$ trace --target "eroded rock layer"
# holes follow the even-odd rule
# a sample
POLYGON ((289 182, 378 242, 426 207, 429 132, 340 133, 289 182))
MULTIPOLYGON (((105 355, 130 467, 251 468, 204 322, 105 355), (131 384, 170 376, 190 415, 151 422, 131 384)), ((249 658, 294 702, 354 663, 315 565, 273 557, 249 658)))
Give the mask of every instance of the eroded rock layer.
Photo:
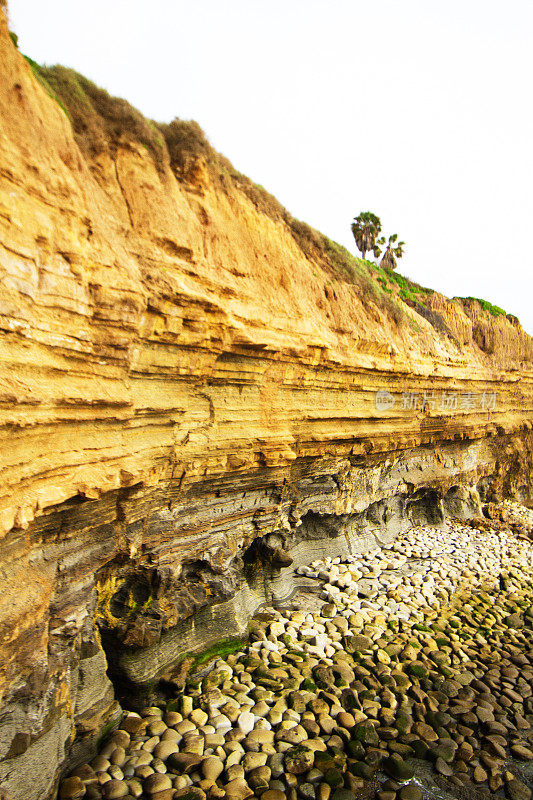
POLYGON ((210 158, 200 154, 182 159, 162 140, 159 160, 126 128, 97 148, 83 147, 79 126, 39 84, 9 38, 5 19, 0 11, 0 357, 2 376, 0 399, 0 573, 2 581, 0 667, 0 783, 15 798, 44 798, 52 794, 60 771, 89 753, 98 734, 116 718, 117 706, 106 665, 122 698, 156 697, 165 681, 179 680, 180 661, 186 653, 244 631, 249 616, 264 600, 282 600, 295 588, 291 562, 307 562, 317 554, 356 552, 372 537, 390 537, 412 522, 480 514, 480 503, 506 495, 523 500, 531 495, 533 344, 514 318, 491 318, 476 304, 460 304, 433 293, 416 312, 397 295, 392 303, 334 275, 326 251, 303 249, 285 219, 268 213, 233 179, 214 179, 210 158))

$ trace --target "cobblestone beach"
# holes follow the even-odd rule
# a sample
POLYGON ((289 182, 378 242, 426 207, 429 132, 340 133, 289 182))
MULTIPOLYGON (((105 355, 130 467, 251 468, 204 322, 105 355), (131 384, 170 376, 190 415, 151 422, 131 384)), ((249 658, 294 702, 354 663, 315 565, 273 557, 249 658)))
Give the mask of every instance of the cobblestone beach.
POLYGON ((533 512, 509 501, 490 510, 489 517, 467 522, 448 521, 440 527, 417 527, 398 537, 390 547, 376 547, 360 556, 316 561, 297 570, 302 579, 321 587, 313 602, 294 602, 287 608, 265 608, 252 620, 249 641, 231 654, 216 658, 202 673, 192 674, 183 691, 164 708, 150 707, 139 713, 128 712, 91 762, 80 766, 60 784, 60 800, 132 798, 206 800, 213 798, 279 800, 351 800, 376 797, 380 800, 507 797, 513 800, 530 800, 533 786, 533 546, 530 540, 533 512))

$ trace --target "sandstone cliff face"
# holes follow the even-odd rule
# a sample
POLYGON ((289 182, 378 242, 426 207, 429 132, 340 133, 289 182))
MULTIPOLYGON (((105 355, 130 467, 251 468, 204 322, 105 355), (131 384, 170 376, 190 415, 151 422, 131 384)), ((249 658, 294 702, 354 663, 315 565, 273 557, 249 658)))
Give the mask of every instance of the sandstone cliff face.
POLYGON ((163 146, 159 164, 143 144, 125 133, 93 154, 79 148, 68 117, 35 80, 27 63, 12 45, 0 11, 0 323, 1 389, 0 562, 2 594, 0 613, 0 783, 15 799, 51 797, 61 766, 74 761, 116 715, 117 706, 106 668, 129 701, 158 694, 160 677, 170 681, 183 653, 244 630, 248 613, 268 596, 282 597, 291 590, 286 551, 297 561, 312 552, 357 550, 373 532, 387 539, 411 519, 441 520, 443 514, 478 514, 480 500, 503 494, 530 497, 533 407, 533 345, 515 320, 488 318, 479 307, 430 295, 423 316, 397 299, 401 314, 392 315, 353 284, 332 278, 325 254, 305 254, 285 220, 263 212, 235 182, 217 183, 202 155, 178 166, 163 146))

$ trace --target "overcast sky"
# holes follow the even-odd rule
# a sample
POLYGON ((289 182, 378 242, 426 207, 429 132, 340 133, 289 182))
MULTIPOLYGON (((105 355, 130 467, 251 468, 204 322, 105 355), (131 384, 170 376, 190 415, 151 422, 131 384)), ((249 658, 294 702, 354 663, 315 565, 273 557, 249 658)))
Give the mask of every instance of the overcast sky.
POLYGON ((197 119, 215 148, 229 157, 236 167, 269 190, 294 214, 356 252, 349 223, 363 209, 379 214, 386 232, 397 232, 407 245, 398 271, 449 296, 480 296, 519 316, 525 329, 533 335, 533 250, 528 239, 533 219, 533 1, 525 0, 349 0, 97 0, 85 4, 68 0, 9 0, 11 27, 19 36, 21 50, 42 64, 62 63, 78 70, 112 93, 126 98, 146 115, 156 120, 197 119))

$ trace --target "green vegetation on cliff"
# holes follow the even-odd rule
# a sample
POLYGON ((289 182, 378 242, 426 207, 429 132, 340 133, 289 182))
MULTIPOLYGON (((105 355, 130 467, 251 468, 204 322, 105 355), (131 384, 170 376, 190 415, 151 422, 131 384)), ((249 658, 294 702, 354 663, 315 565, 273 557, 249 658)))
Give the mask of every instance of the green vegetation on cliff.
POLYGON ((470 297, 464 298, 458 298, 459 300, 469 302, 474 302, 478 303, 484 311, 488 312, 491 316, 495 317, 504 316, 509 316, 506 311, 499 307, 493 304, 488 301, 478 298, 470 297))
MULTIPOLYGON (((78 146, 90 159, 106 151, 113 156, 121 144, 140 143, 150 154, 161 176, 169 167, 178 179, 186 183, 192 179, 199 160, 203 162, 214 184, 230 195, 236 190, 244 194, 260 212, 286 225, 301 250, 313 264, 319 264, 331 277, 332 281, 342 281, 355 286, 363 304, 376 306, 398 325, 408 323, 413 327, 414 320, 405 313, 401 300, 443 333, 451 333, 438 313, 427 308, 427 298, 433 291, 396 273, 391 265, 378 264, 355 256, 344 247, 290 214, 273 195, 238 171, 229 160, 214 149, 196 121, 176 119, 169 123, 157 123, 146 118, 126 100, 114 97, 74 70, 59 65, 43 66, 25 56, 37 80, 59 105, 70 120, 78 146)), ((506 314, 504 310, 483 300, 477 300, 482 309, 494 317, 506 314)), ((459 299, 468 314, 475 298, 459 299)))

